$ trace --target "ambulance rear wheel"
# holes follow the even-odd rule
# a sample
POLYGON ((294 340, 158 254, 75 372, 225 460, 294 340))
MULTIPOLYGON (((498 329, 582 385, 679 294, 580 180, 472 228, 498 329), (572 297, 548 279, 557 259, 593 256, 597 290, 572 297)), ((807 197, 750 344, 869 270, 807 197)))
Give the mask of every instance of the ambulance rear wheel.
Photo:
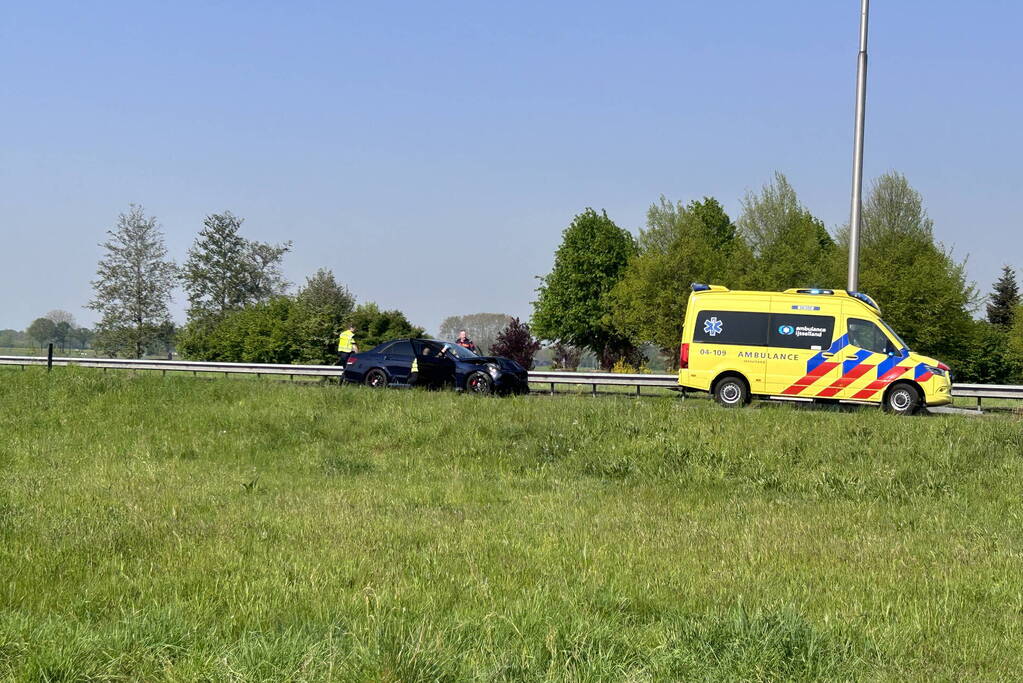
POLYGON ((750 401, 749 387, 743 378, 736 376, 726 376, 718 381, 715 385, 713 393, 715 400, 721 405, 727 407, 737 407, 745 405, 750 401))
POLYGON ((911 415, 917 412, 921 405, 921 400, 919 392, 913 385, 906 383, 899 383, 890 388, 885 395, 883 405, 885 411, 897 415, 911 415))

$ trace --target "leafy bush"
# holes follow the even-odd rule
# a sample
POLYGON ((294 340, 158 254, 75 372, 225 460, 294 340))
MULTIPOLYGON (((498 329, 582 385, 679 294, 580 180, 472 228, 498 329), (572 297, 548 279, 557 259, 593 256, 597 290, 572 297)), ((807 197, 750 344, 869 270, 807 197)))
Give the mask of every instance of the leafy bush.
POLYGON ((191 321, 181 332, 178 339, 178 348, 182 356, 194 360, 283 364, 333 364, 336 360, 337 336, 353 313, 354 298, 345 287, 341 286, 329 270, 319 270, 295 296, 277 296, 216 317, 210 316, 191 321))
POLYGON ((387 340, 397 338, 413 338, 422 337, 425 332, 423 328, 412 325, 403 313, 397 310, 381 311, 376 303, 370 302, 361 305, 355 309, 350 318, 350 324, 355 327, 356 341, 360 349, 367 350, 387 340))
POLYGON ((517 318, 513 318, 504 329, 498 335, 496 340, 490 350, 493 355, 510 358, 518 363, 527 370, 532 369, 534 356, 540 347, 540 343, 532 336, 528 324, 523 323, 517 318))

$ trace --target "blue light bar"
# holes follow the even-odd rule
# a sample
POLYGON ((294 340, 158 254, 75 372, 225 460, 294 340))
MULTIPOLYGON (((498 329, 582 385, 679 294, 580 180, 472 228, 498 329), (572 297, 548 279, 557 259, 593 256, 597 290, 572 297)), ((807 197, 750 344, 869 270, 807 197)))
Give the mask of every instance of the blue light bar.
POLYGON ((868 295, 864 293, 858 292, 849 292, 850 295, 865 303, 879 312, 880 310, 878 304, 868 295))
POLYGON ((813 289, 803 289, 797 290, 797 293, 803 294, 820 295, 832 295, 834 294, 833 290, 827 289, 821 289, 815 288, 813 289))
POLYGON ((698 283, 692 283, 691 288, 693 292, 703 291, 707 291, 711 289, 710 285, 698 283))

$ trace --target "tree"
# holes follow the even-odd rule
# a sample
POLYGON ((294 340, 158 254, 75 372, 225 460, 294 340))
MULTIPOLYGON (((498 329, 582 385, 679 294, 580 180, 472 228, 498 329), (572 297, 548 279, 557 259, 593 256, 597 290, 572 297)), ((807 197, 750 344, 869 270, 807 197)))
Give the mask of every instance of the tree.
POLYGON ((673 204, 662 196, 660 202, 650 207, 647 214, 647 229, 640 232, 637 253, 630 261, 621 279, 611 292, 612 319, 618 331, 634 340, 651 341, 672 358, 677 358, 686 306, 692 282, 702 282, 734 286, 744 279, 752 259, 751 251, 737 235, 734 225, 717 200, 709 197, 684 205, 680 202, 673 204))
POLYGON ((226 211, 224 213, 208 215, 204 220, 204 226, 189 252, 181 277, 189 302, 188 321, 206 321, 284 293, 287 285, 279 270, 283 257, 291 248, 291 242, 275 245, 248 240, 239 234, 243 220, 226 211))
POLYGON ((61 352, 65 351, 75 324, 74 316, 70 312, 60 309, 57 309, 49 311, 44 317, 55 324, 55 329, 51 340, 59 347, 61 352))
POLYGON ((568 345, 557 343, 551 348, 552 369, 557 370, 576 371, 581 361, 583 352, 582 349, 568 345))
POLYGON ((1012 327, 1007 334, 1009 350, 1012 358, 1019 370, 1013 381, 1023 381, 1023 305, 1019 305, 1014 313, 1012 327))
POLYGON ((56 326, 53 321, 47 318, 36 318, 27 329, 28 335, 40 346, 46 345, 53 341, 56 333, 56 326))
POLYGON ((154 217, 147 217, 141 206, 131 205, 129 212, 119 216, 117 227, 108 231, 109 239, 101 245, 107 254, 99 261, 96 280, 92 282, 95 294, 88 307, 101 313, 101 320, 97 326, 97 336, 106 350, 116 353, 125 352, 140 358, 156 336, 159 326, 169 320, 168 308, 177 270, 173 262, 167 259, 163 235, 154 217))
POLYGON ((1020 304, 1020 295, 1014 271, 1010 266, 1004 265, 1002 271, 1002 275, 994 285, 994 289, 986 309, 988 322, 1004 331, 1009 330, 1012 326, 1015 312, 1020 304))
POLYGON ((51 320, 58 325, 63 322, 68 324, 73 327, 75 324, 75 318, 70 312, 60 309, 56 309, 48 312, 44 317, 51 320))
POLYGON ((542 276, 531 324, 532 330, 541 338, 591 349, 600 356, 602 367, 609 368, 620 357, 634 349, 629 339, 614 328, 611 321, 610 292, 621 278, 630 259, 637 249, 630 232, 618 227, 603 211, 599 214, 589 207, 584 212, 576 216, 568 228, 564 229, 562 242, 556 253, 553 270, 546 276, 542 276))
POLYGON ((748 243, 755 260, 746 280, 746 285, 753 289, 766 290, 783 290, 795 287, 820 286, 832 286, 835 244, 822 221, 813 216, 799 201, 795 192, 784 175, 776 172, 773 182, 763 187, 759 195, 748 192, 742 203, 743 211, 737 223, 738 232, 748 243))
POLYGON ((403 313, 397 310, 381 311, 376 303, 368 302, 357 307, 350 316, 350 324, 355 327, 356 335, 356 342, 362 350, 367 350, 387 340, 397 338, 418 338, 424 335, 424 329, 411 324, 403 313))
POLYGON ((328 364, 336 362, 337 338, 354 309, 355 299, 347 288, 339 284, 331 270, 319 269, 296 295, 294 316, 298 350, 298 363, 328 364))
POLYGON ((287 364, 298 362, 298 337, 295 333, 293 317, 296 306, 294 299, 286 296, 278 296, 265 301, 254 303, 242 309, 225 312, 214 320, 208 320, 206 325, 188 325, 182 332, 178 340, 179 352, 187 358, 206 361, 287 364))
POLYGON ((73 329, 70 323, 66 321, 61 321, 55 325, 54 342, 59 345, 61 352, 65 351, 71 333, 73 329))
POLYGON ((510 358, 527 370, 532 369, 534 356, 541 346, 531 333, 528 325, 522 322, 517 318, 513 318, 502 331, 498 334, 491 350, 492 355, 510 358))
POLYGON ((71 330, 68 336, 68 340, 76 349, 84 349, 91 343, 93 336, 93 331, 86 327, 79 327, 71 330))
MULTIPOLYGON (((933 223, 924 209, 921 197, 901 174, 890 172, 874 181, 863 207, 861 233, 860 288, 879 303, 883 317, 904 339, 914 351, 933 356, 949 364, 957 375, 969 360, 971 339, 975 336, 971 311, 976 307, 976 291, 966 280, 965 264, 954 260, 950 252, 934 240, 933 223)), ((848 227, 837 235, 840 246, 834 265, 837 279, 844 268, 849 242, 848 227)))
POLYGON ((441 324, 439 331, 439 337, 443 339, 452 339, 456 338, 460 330, 465 329, 483 354, 490 353, 490 349, 500 332, 505 328, 512 317, 502 313, 476 313, 462 316, 448 316, 441 324))
POLYGON ((1006 331, 987 321, 979 320, 972 323, 973 327, 971 337, 967 340, 961 340, 960 343, 967 344, 969 350, 955 368, 956 381, 972 383, 1003 384, 1013 383, 1018 380, 1023 369, 1023 359, 1014 349, 1009 336, 1006 331))

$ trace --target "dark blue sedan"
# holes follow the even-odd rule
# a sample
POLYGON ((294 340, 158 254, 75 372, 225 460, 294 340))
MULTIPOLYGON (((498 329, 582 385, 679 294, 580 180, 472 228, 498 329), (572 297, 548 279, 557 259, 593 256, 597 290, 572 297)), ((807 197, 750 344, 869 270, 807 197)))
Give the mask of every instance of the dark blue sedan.
POLYGON ((347 382, 358 383, 377 388, 391 385, 406 386, 410 385, 437 388, 451 386, 457 390, 483 394, 528 393, 528 373, 522 366, 510 359, 502 357, 481 356, 450 342, 422 339, 398 339, 385 342, 366 352, 351 355, 344 370, 344 378, 347 382))

